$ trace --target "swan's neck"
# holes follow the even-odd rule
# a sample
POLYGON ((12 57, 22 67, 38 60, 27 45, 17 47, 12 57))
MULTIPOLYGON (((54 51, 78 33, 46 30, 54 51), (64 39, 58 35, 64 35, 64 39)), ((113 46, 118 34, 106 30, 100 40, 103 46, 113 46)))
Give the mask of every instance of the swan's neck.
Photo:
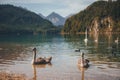
POLYGON ((33 51, 33 57, 32 64, 34 64, 36 60, 36 51, 33 51))
POLYGON ((84 67, 84 56, 81 56, 81 67, 84 67))

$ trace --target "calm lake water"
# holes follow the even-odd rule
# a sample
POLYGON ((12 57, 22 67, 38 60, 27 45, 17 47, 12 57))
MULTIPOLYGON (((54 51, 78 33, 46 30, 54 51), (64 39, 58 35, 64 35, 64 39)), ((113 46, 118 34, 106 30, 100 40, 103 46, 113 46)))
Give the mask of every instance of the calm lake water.
POLYGON ((83 34, 81 35, 76 35, 78 36, 72 35, 0 35, 0 71, 6 71, 10 72, 23 74, 27 76, 29 80, 120 80, 120 41, 118 43, 114 43, 118 36, 120 40, 120 34, 106 34, 92 35, 88 35, 88 41, 86 44, 84 41, 85 35, 83 34), (47 56, 45 57, 51 56, 53 57, 52 62, 52 64, 44 65, 36 65, 36 66, 31 64, 32 56, 32 50, 35 46, 37 49, 37 57, 41 56, 42 57, 47 56), (86 69, 84 69, 80 68, 78 64, 78 60, 80 57, 80 52, 75 52, 75 50, 77 50, 80 49, 80 51, 85 53, 85 58, 89 59, 90 61, 90 67, 86 69))

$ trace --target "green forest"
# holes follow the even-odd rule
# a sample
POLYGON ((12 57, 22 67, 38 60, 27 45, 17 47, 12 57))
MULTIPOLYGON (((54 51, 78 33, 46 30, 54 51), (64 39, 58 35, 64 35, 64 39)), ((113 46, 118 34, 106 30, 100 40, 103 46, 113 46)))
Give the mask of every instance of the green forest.
POLYGON ((49 21, 40 17, 40 16, 33 12, 21 7, 17 7, 12 5, 7 4, 5 5, 0 5, 0 33, 60 33, 58 32, 67 33, 80 33, 85 32, 86 28, 87 29, 92 32, 96 31, 94 30, 101 32, 107 32, 105 31, 112 32, 120 32, 120 0, 114 1, 106 1, 101 0, 97 1, 88 6, 87 8, 72 16, 67 19, 61 31, 61 28, 55 26, 49 21))
POLYGON ((62 33, 74 33, 85 32, 86 29, 90 30, 88 31, 93 31, 95 27, 95 23, 97 25, 97 29, 101 32, 111 31, 112 32, 120 32, 120 0, 114 1, 104 1, 100 0, 95 2, 89 6, 84 10, 79 12, 78 14, 74 15, 66 20, 64 27, 62 30, 62 33))
POLYGON ((5 5, 0 5, 0 33, 39 33, 54 32, 59 32, 60 30, 60 29, 54 26, 53 25, 51 22, 40 17, 40 16, 35 13, 21 7, 17 7, 12 5, 8 5, 9 4, 5 5))

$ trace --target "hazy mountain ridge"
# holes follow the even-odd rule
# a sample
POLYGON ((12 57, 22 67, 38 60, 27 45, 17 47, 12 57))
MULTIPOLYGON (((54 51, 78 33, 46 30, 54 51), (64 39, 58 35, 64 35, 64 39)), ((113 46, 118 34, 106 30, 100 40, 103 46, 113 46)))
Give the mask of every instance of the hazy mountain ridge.
POLYGON ((50 21, 56 26, 64 25, 66 19, 58 14, 54 12, 53 12, 47 16, 46 19, 50 21))
POLYGON ((44 19, 46 18, 43 14, 39 13, 38 15, 44 19))
POLYGON ((40 17, 40 16, 35 13, 20 7, 18 7, 11 5, 0 5, 0 30, 1 34, 3 31, 3 33, 10 32, 48 32, 46 31, 50 32, 50 30, 56 30, 56 27, 49 21, 40 17))

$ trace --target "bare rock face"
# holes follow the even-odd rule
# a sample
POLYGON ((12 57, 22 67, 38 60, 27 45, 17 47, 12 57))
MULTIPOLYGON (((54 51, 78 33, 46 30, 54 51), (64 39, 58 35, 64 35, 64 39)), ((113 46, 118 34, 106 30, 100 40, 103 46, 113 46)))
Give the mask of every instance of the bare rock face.
POLYGON ((120 9, 119 11, 120 7, 120 0, 98 0, 100 1, 96 1, 87 7, 87 8, 72 16, 67 19, 64 26, 62 30, 62 33, 66 33, 75 34, 84 33, 86 30, 87 28, 87 31, 92 32, 97 32, 104 33, 109 32, 116 33, 118 32, 119 34, 120 30, 120 9))
POLYGON ((54 12, 53 12, 45 18, 50 21, 55 25, 58 26, 60 25, 64 25, 65 21, 65 18, 54 12))
POLYGON ((89 31, 92 32, 104 31, 108 32, 112 32, 114 26, 114 22, 112 18, 111 17, 107 17, 99 19, 98 17, 97 17, 92 20, 94 21, 92 21, 90 26, 89 27, 89 31))

